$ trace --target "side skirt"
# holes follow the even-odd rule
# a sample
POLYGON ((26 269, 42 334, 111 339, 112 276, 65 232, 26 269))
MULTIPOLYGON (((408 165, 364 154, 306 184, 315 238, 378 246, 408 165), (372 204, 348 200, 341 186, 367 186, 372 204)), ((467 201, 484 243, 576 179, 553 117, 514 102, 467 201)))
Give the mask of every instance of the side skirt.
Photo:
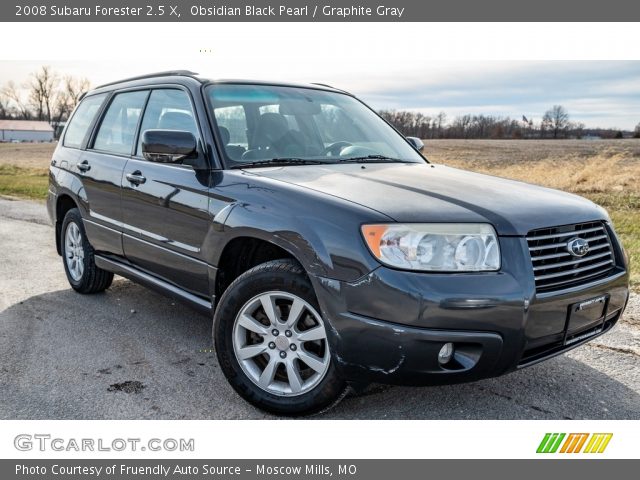
POLYGON ((99 255, 95 255, 95 262, 98 267, 124 277, 141 284, 160 293, 171 297, 181 301, 201 312, 208 315, 212 314, 212 302, 183 290, 178 287, 139 270, 134 267, 127 265, 110 258, 99 255))

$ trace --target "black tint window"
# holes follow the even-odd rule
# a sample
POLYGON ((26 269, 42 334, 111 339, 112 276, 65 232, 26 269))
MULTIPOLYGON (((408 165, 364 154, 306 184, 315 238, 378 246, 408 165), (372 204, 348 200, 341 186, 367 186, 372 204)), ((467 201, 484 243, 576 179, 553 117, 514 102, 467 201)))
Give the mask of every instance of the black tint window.
POLYGON ((81 102, 70 121, 65 134, 63 144, 65 147, 80 148, 85 137, 88 129, 92 122, 100 107, 106 98, 106 94, 100 94, 87 97, 81 102))
POLYGON ((153 129, 176 130, 191 132, 197 140, 199 135, 191 104, 188 95, 185 91, 176 89, 160 89, 152 91, 144 115, 140 131, 141 133, 137 149, 138 155, 141 155, 141 145, 142 133, 147 130, 153 129))
POLYGON ((96 137, 93 148, 97 150, 120 154, 130 154, 133 146, 138 120, 148 92, 146 91, 136 91, 118 94, 115 96, 108 109, 101 124, 96 137))
POLYGON ((421 163, 425 161, 408 142, 369 108, 353 97, 342 93, 310 88, 239 84, 218 84, 208 86, 207 92, 215 115, 217 135, 224 147, 224 153, 228 160, 246 162, 293 157, 325 163, 333 163, 345 161, 381 161, 404 161, 421 163))

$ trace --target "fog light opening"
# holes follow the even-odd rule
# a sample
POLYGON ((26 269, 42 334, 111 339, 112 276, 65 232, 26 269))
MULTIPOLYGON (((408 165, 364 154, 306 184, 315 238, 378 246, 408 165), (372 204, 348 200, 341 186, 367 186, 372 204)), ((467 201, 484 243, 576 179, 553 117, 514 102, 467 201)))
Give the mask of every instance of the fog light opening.
POLYGON ((438 361, 440 365, 444 365, 450 362, 453 357, 454 353, 454 343, 448 342, 443 345, 438 354, 438 361))

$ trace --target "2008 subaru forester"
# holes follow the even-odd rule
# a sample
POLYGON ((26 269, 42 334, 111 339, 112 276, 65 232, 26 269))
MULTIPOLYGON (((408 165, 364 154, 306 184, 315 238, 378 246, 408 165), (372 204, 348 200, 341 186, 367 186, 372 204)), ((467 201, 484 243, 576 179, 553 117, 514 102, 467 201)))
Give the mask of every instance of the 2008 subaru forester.
POLYGON ((428 163, 420 154, 422 142, 402 136, 366 106, 347 92, 320 85, 288 85, 242 81, 209 81, 184 70, 144 76, 100 87, 87 94, 74 112, 51 162, 48 209, 56 227, 56 241, 71 286, 82 294, 106 290, 116 273, 174 296, 214 315, 214 343, 223 372, 239 394, 259 407, 280 414, 308 414, 328 407, 342 397, 349 384, 383 383, 421 385, 468 381, 509 372, 562 353, 610 329, 622 315, 628 296, 628 262, 605 211, 588 200, 562 192, 428 163))

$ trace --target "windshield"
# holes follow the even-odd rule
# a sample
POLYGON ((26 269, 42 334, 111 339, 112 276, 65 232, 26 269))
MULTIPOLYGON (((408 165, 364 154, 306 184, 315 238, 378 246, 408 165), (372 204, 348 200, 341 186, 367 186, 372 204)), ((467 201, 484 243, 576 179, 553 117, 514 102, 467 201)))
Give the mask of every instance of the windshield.
POLYGON ((206 89, 213 111, 218 137, 222 142, 228 166, 232 168, 282 163, 301 165, 311 163, 372 162, 400 162, 423 163, 424 159, 395 131, 365 105, 349 95, 327 91, 292 87, 234 84, 213 84, 206 89))

